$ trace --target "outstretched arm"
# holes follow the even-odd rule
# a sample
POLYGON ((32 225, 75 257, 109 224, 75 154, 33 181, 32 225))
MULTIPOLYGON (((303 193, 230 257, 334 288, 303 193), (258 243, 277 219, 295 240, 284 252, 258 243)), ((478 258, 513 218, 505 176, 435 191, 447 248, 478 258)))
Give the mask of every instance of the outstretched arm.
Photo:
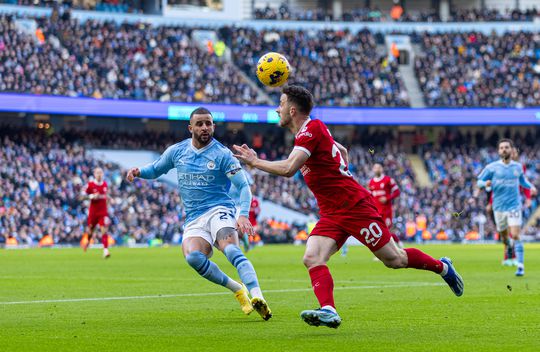
POLYGON ((174 167, 172 152, 172 149, 169 147, 159 158, 152 163, 145 166, 141 169, 135 167, 130 169, 127 174, 126 178, 128 182, 133 182, 134 178, 138 177, 146 179, 154 179, 166 173, 174 167))
POLYGON ((276 175, 288 177, 292 177, 308 159, 309 155, 304 151, 296 149, 293 150, 287 159, 276 161, 268 161, 259 159, 255 151, 244 144, 241 146, 234 145, 233 147, 236 153, 234 156, 248 165, 269 173, 276 175))

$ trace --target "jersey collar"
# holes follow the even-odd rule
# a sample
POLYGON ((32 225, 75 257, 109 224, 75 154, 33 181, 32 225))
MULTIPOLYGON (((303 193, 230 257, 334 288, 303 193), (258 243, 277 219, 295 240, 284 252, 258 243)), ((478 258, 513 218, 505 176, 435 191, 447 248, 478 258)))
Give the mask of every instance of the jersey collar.
POLYGON ((308 118, 303 124, 297 133, 296 136, 298 136, 307 125, 310 121, 311 123, 311 119, 309 116, 308 118))
POLYGON ((203 153, 203 152, 207 150, 215 143, 215 139, 211 139, 213 140, 206 146, 202 148, 198 149, 193 145, 192 138, 191 138, 189 144, 192 150, 197 154, 203 153))
POLYGON ((375 177, 372 179, 376 182, 380 182, 385 176, 383 173, 379 178, 375 177))

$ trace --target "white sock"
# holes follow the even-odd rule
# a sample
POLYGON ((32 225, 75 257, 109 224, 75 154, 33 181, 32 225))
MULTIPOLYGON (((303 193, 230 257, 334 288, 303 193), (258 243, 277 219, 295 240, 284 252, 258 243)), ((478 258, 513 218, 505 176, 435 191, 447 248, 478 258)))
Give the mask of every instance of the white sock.
POLYGON ((235 293, 240 290, 242 289, 242 285, 236 281, 230 278, 229 278, 227 283, 226 286, 229 289, 233 292, 235 293))
POLYGON ((264 299, 262 292, 260 288, 261 287, 255 287, 250 290, 250 293, 253 299, 255 297, 259 298, 263 298, 264 299))
POLYGON ((337 313, 336 309, 334 307, 327 305, 324 306, 320 308, 323 309, 329 310, 335 313, 337 313))
POLYGON ((448 272, 448 266, 447 264, 443 262, 443 269, 441 273, 440 274, 441 276, 445 276, 448 272))

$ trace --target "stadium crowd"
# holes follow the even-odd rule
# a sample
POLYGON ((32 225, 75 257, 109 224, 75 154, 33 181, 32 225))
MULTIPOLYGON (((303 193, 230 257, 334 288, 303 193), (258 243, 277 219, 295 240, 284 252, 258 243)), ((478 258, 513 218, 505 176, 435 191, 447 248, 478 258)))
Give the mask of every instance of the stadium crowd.
POLYGON ((118 242, 127 241, 145 242, 156 237, 166 241, 179 241, 182 212, 179 196, 159 182, 146 182, 138 181, 134 184, 124 183, 122 170, 110 163, 104 163, 89 156, 81 144, 60 134, 47 135, 40 130, 14 129, 4 126, 0 130, 0 231, 1 235, 15 237, 19 244, 34 244, 45 235, 51 235, 56 243, 78 243, 85 230, 88 202, 82 194, 94 167, 99 165, 105 169, 109 190, 108 204, 111 221, 110 233, 118 242))
MULTIPOLYGON (((368 7, 361 7, 343 10, 340 20, 348 22, 386 22, 390 21, 403 22, 442 22, 437 10, 408 11, 399 4, 394 6, 389 11, 383 11, 378 6, 368 7)), ((531 8, 526 10, 514 9, 508 9, 501 11, 494 9, 466 9, 452 8, 447 22, 478 22, 513 21, 532 21, 540 14, 536 8, 531 8)), ((284 1, 279 7, 271 7, 268 3, 267 7, 255 9, 254 15, 256 19, 275 20, 318 21, 331 21, 335 20, 332 11, 319 8, 313 9, 300 9, 292 8, 284 1)))
MULTIPOLYGON (((3 126, 0 133, 0 235, 0 241, 5 241, 4 236, 13 236, 20 244, 35 243, 46 234, 52 235, 56 243, 77 243, 85 230, 87 206, 82 191, 96 165, 105 168, 109 191, 109 212, 112 223, 110 233, 118 243, 145 243, 155 238, 168 242, 179 242, 181 235, 183 210, 177 192, 158 182, 137 181, 134 185, 123 182, 124 173, 118 166, 96 160, 87 153, 88 148, 103 147, 163 150, 167 145, 185 137, 185 134, 169 134, 146 132, 143 139, 139 135, 80 132, 45 133, 41 130, 10 128, 3 126)), ((493 145, 498 135, 485 139, 479 134, 474 136, 451 132, 433 138, 419 137, 417 151, 424 159, 434 188, 422 188, 418 186, 409 160, 399 147, 400 143, 395 132, 363 132, 357 133, 349 143, 350 170, 362 186, 368 184, 373 163, 382 163, 386 174, 397 180, 402 194, 394 203, 395 215, 395 229, 402 238, 413 239, 407 229, 408 222, 415 221, 421 216, 426 216, 425 230, 433 236, 443 231, 449 240, 462 241, 472 232, 478 232, 478 220, 485 212, 486 196, 483 191, 478 198, 474 198, 475 177, 487 163, 498 158, 495 149, 476 146, 493 145)), ((318 212, 316 201, 299 174, 290 179, 270 176, 258 171, 250 170, 257 187, 256 196, 314 216, 318 212)), ((306 224, 286 224, 277 222, 268 214, 261 214, 259 221, 259 233, 264 242, 292 242, 305 228, 306 224)), ((527 176, 532 180, 540 180, 540 149, 535 141, 538 136, 530 133, 524 136, 516 136, 517 146, 523 146, 519 160, 527 166, 527 176)), ((262 157, 273 159, 284 158, 288 153, 287 146, 277 151, 271 145, 284 144, 283 133, 276 133, 257 147, 262 157)), ((247 138, 242 132, 228 131, 215 136, 229 146, 234 143, 253 143, 255 138, 247 138)), ((495 231, 492 221, 486 218, 485 231, 487 238, 493 238, 495 231)), ((538 235, 538 226, 524 230, 527 235, 538 235)), ((525 210, 527 216, 538 204, 538 198, 533 198, 530 209, 525 210)))
POLYGON ((50 7, 64 9, 91 10, 98 11, 124 13, 143 13, 143 0, 0 0, 0 3, 3 3, 17 5, 31 6, 50 7))
MULTIPOLYGON (((344 30, 263 30, 259 31, 251 28, 221 28, 220 33, 226 43, 232 50, 235 63, 245 72, 255 78, 254 68, 260 56, 269 51, 275 51, 285 54, 294 70, 293 82, 307 87, 314 95, 315 99, 319 105, 346 106, 384 106, 391 107, 408 106, 408 96, 398 70, 397 62, 377 51, 377 38, 367 29, 354 33, 344 30)), ((273 93, 274 99, 279 100, 277 93, 273 93)))
POLYGON ((214 54, 196 46, 190 40, 190 30, 178 27, 153 27, 143 24, 117 24, 109 22, 86 21, 83 25, 75 19, 58 18, 52 22, 49 18, 38 18, 40 42, 36 42, 33 37, 20 31, 11 16, 0 16, 0 61, 4 63, 0 68, 0 91, 11 91, 73 96, 88 96, 96 98, 107 98, 193 102, 252 103, 258 101, 256 92, 235 72, 235 68, 214 54))
MULTIPOLYGON (((376 47, 383 42, 383 37, 366 29, 355 33, 344 30, 256 30, 251 28, 221 27, 216 30, 226 47, 230 48, 236 67, 221 58, 215 47, 199 47, 191 37, 194 28, 174 27, 154 27, 144 24, 120 24, 90 20, 83 23, 67 17, 37 19, 38 27, 35 36, 21 31, 11 16, 0 15, 0 91, 102 98, 246 104, 263 103, 264 97, 237 72, 237 66, 256 82, 254 68, 261 54, 270 51, 280 51, 288 57, 294 70, 291 81, 305 86, 313 92, 319 106, 341 106, 400 107, 409 105, 409 99, 396 62, 376 47)), ((540 105, 540 34, 519 31, 501 35, 476 32, 433 34, 418 33, 412 36, 422 47, 422 53, 416 56, 414 69, 428 107, 527 107, 540 105)), ((274 101, 279 101, 279 92, 275 90, 269 93, 274 101)))
POLYGON ((540 34, 519 31, 498 35, 494 33, 488 35, 478 32, 449 33, 439 34, 424 33, 421 37, 422 54, 415 58, 415 71, 428 106, 447 107, 522 107, 540 106, 540 34))

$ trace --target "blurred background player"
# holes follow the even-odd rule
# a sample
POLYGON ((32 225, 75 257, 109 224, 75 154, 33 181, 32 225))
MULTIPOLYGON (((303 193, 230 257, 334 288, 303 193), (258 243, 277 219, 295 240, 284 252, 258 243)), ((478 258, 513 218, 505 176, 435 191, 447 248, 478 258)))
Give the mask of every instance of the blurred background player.
POLYGON ((239 248, 239 235, 245 233, 252 234, 253 230, 248 218, 251 201, 251 194, 248 182, 239 162, 227 148, 213 138, 215 126, 211 113, 208 109, 201 107, 194 110, 190 116, 190 123, 188 127, 193 137, 168 147, 158 160, 140 169, 136 168, 129 169, 127 180, 131 183, 136 176, 144 179, 155 179, 174 168, 178 171, 178 189, 185 207, 186 218, 182 243, 183 253, 189 265, 203 277, 214 283, 225 287, 232 291, 245 314, 249 314, 255 309, 265 321, 270 319, 272 314, 262 294, 254 267, 239 248), (213 252, 213 246, 222 251, 229 261, 237 270, 243 284, 237 282, 229 277, 213 262, 209 260, 213 252), (239 191, 240 216, 235 218, 236 210, 235 203, 229 194, 231 181, 239 191), (252 296, 250 301, 248 294, 252 296))
MULTIPOLYGON (((249 220, 254 230, 254 236, 258 234, 259 229, 258 222, 257 220, 261 211, 260 204, 260 202, 257 196, 256 197, 256 192, 257 188, 255 183, 252 183, 251 186, 252 197, 249 214, 249 220)), ((248 236, 248 241, 246 251, 250 249, 250 243, 249 238, 248 236)), ((247 234, 243 236, 245 238, 247 234)))
MULTIPOLYGON (((517 266, 518 262, 516 258, 514 247, 509 248, 505 242, 504 244, 504 257, 502 263, 505 266, 517 266)), ((532 199, 531 190, 520 186, 520 193, 525 197, 524 208, 526 209, 530 208, 532 203, 532 199)), ((489 202, 486 207, 486 211, 488 212, 489 216, 495 224, 495 219, 493 209, 493 191, 491 188, 488 194, 488 198, 489 202)), ((519 162, 519 150, 515 145, 512 149, 512 160, 519 162)), ((523 173, 525 174, 527 169, 525 164, 522 164, 523 168, 523 173)))
POLYGON ((103 247, 103 257, 107 259, 110 257, 110 253, 108 249, 108 240, 107 227, 109 222, 107 206, 107 183, 104 179, 104 174, 103 169, 98 167, 93 170, 94 179, 89 182, 85 190, 85 194, 87 194, 90 202, 88 217, 88 234, 86 243, 83 244, 83 249, 86 252, 94 237, 94 232, 98 224, 101 232, 101 240, 103 247))
MULTIPOLYGON (((392 201, 400 196, 400 191, 398 186, 394 179, 384 174, 382 163, 375 163, 373 166, 373 171, 374 177, 369 182, 369 189, 373 197, 374 197, 376 206, 389 230, 392 231, 393 222, 393 216, 392 201)), ((398 246, 403 247, 399 238, 393 231, 391 235, 398 246)))
POLYGON ((481 188, 486 188, 487 191, 493 191, 493 208, 495 221, 497 230, 507 248, 507 254, 508 258, 512 258, 512 251, 515 250, 518 262, 516 276, 524 276, 524 248, 520 236, 522 221, 522 207, 519 186, 530 189, 532 194, 536 194, 536 188, 526 178, 523 171, 523 166, 512 159, 514 144, 510 139, 501 139, 498 144, 498 153, 501 159, 487 165, 482 171, 478 177, 477 185, 481 188))
POLYGON ((357 183, 349 170, 343 155, 347 155, 346 149, 334 140, 325 124, 320 120, 312 120, 309 116, 314 105, 313 96, 308 90, 300 86, 291 85, 284 88, 280 100, 280 104, 276 110, 280 118, 279 125, 290 130, 295 136, 294 148, 286 160, 270 161, 259 159, 256 152, 246 145, 234 146, 237 157, 248 165, 276 175, 291 177, 300 170, 308 187, 316 197, 320 210, 320 219, 308 238, 303 261, 309 272, 314 292, 320 304, 320 309, 302 311, 301 318, 309 325, 337 328, 341 323, 341 319, 336 310, 333 296, 334 284, 332 276, 327 266, 329 258, 338 251, 351 234, 372 251, 389 268, 413 268, 432 271, 442 276, 457 297, 463 294, 463 281, 448 258, 437 260, 415 248, 402 249, 396 245, 374 202, 370 192, 357 183))

